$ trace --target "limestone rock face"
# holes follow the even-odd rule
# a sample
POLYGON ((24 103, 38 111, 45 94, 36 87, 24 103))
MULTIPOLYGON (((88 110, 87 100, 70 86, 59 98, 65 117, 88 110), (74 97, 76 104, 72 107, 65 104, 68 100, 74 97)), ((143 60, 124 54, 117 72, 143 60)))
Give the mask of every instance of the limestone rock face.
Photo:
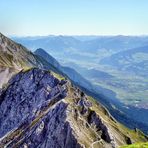
POLYGON ((127 138, 131 143, 131 140, 122 130, 118 129, 118 124, 109 114, 104 107, 99 104, 94 103, 94 100, 87 96, 78 88, 72 85, 69 81, 64 79, 60 80, 54 76, 51 72, 34 68, 29 70, 20 72, 9 80, 7 86, 2 89, 0 93, 0 147, 6 147, 39 148, 69 148, 92 147, 100 147, 109 148, 118 146, 127 143, 127 138))
MULTIPOLYGON (((69 147, 71 144, 74 147, 80 147, 80 146, 75 138, 72 133, 72 129, 69 124, 66 120, 66 114, 67 104, 62 101, 63 98, 66 97, 67 89, 64 85, 67 81, 60 81, 52 75, 51 76, 50 72, 37 69, 33 69, 27 72, 21 72, 14 77, 9 81, 8 87, 1 92, 0 99, 0 137, 9 137, 9 132, 16 133, 16 136, 20 131, 21 137, 12 137, 14 138, 6 147, 11 147, 15 146, 17 142, 21 141, 20 147, 58 147, 69 147)), ((1 144, 6 144, 5 140, 2 140, 1 144)))

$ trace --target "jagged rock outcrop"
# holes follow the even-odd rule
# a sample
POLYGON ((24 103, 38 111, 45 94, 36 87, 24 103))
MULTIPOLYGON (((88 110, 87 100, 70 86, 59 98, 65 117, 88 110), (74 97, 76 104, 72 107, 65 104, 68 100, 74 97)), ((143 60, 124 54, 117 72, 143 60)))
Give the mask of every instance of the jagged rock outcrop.
MULTIPOLYGON (((46 147, 68 147, 71 143, 74 147, 78 146, 77 140, 73 137, 69 123, 65 121, 66 117, 66 112, 67 104, 61 101, 66 95, 67 88, 63 86, 66 81, 60 81, 52 75, 51 76, 50 72, 36 69, 33 69, 27 72, 21 72, 9 81, 8 87, 1 92, 0 101, 0 117, 1 115, 0 124, 0 135, 1 137, 10 131, 17 132, 17 130, 20 130, 23 137, 23 141, 19 146, 27 145, 30 147, 41 147, 39 146, 46 147)), ((22 140, 21 137, 17 138, 13 137, 15 138, 6 146, 8 147, 12 147, 16 145, 16 143, 22 140)), ((3 139, 2 142, 3 144, 3 139)))
MULTIPOLYGON (((13 77, 11 79, 5 87, 0 93, 0 147, 13 147, 32 148, 36 147, 41 148, 71 148, 90 147, 111 148, 131 142, 135 142, 137 137, 133 138, 130 134, 130 131, 123 127, 112 118, 108 112, 104 107, 97 103, 91 98, 87 96, 78 88, 72 85, 69 81, 65 79, 60 77, 61 79, 56 78, 57 74, 50 72, 34 68, 26 71, 22 71, 13 77)), ((140 140, 144 140, 144 138, 140 140)))

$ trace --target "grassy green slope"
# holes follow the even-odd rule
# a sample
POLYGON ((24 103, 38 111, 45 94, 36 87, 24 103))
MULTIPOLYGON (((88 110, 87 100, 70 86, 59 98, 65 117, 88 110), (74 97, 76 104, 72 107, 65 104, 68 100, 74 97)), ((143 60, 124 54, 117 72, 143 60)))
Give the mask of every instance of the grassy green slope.
POLYGON ((119 148, 148 148, 148 142, 146 143, 138 143, 130 145, 122 146, 119 148))

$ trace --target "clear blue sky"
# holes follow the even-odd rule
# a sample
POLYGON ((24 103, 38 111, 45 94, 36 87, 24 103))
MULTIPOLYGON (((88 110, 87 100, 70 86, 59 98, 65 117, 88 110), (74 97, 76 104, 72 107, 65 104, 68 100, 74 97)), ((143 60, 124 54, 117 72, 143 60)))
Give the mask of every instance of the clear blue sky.
POLYGON ((10 35, 27 36, 56 34, 56 35, 60 34, 67 35, 115 35, 119 34, 128 35, 139 35, 148 34, 148 0, 0 0, 0 32, 5 33, 3 34, 10 35))

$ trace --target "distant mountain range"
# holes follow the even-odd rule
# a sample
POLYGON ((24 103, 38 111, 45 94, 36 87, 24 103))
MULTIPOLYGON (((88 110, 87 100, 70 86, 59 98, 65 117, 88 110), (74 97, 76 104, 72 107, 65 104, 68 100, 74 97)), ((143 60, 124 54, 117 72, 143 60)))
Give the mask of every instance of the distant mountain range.
POLYGON ((95 51, 103 48, 108 49, 120 51, 124 49, 129 49, 146 45, 148 44, 148 36, 47 36, 41 37, 43 36, 39 37, 17 37, 13 37, 11 38, 18 42, 19 42, 28 47, 31 49, 35 49, 34 50, 40 47, 49 51, 52 50, 56 50, 67 49, 67 50, 72 48, 80 50, 84 49, 85 51, 90 52, 92 52, 93 49, 95 51))
POLYGON ((148 75, 147 76, 148 68, 148 46, 143 46, 145 47, 140 47, 123 51, 117 53, 105 58, 100 61, 101 64, 106 64, 114 67, 120 70, 127 71, 134 73, 138 74, 136 75, 141 75, 145 77, 147 77, 148 75))
POLYGON ((98 64, 100 64, 103 68, 104 64, 106 64, 110 66, 113 66, 119 69, 119 70, 123 69, 125 71, 135 72, 138 74, 145 76, 147 66, 148 52, 147 48, 148 46, 148 37, 146 36, 91 36, 46 36, 48 37, 33 38, 29 37, 23 38, 13 38, 13 39, 29 48, 33 50, 35 50, 38 48, 46 49, 46 51, 52 53, 50 54, 57 58, 56 59, 62 63, 74 63, 81 66, 86 67, 91 66, 91 69, 100 70, 95 68, 99 66, 98 64), (143 69, 141 68, 140 70, 140 67, 144 67, 143 69))
POLYGON ((30 49, 34 51, 39 48, 40 48, 44 49, 61 62, 74 62, 78 64, 78 63, 82 62, 87 61, 87 64, 92 63, 97 63, 102 59, 116 53, 129 49, 146 46, 148 45, 148 36, 46 36, 42 37, 18 37, 11 38, 17 42, 22 44, 30 49))

